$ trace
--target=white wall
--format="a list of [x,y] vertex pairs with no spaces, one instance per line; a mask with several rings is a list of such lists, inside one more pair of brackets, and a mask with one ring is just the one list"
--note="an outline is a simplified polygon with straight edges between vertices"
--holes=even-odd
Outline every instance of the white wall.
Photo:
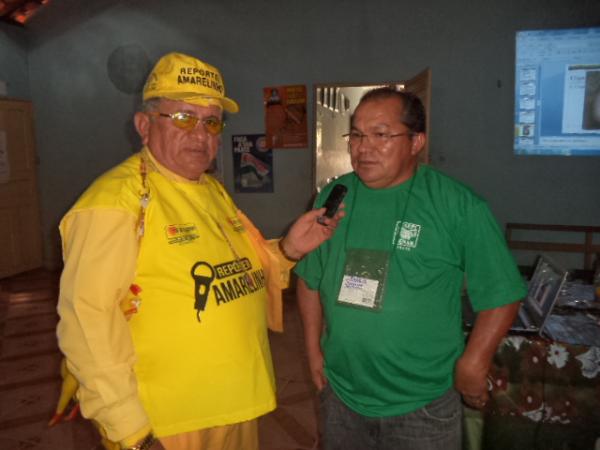
[[[136,150],[130,121],[137,97],[117,90],[108,77],[106,62],[115,48],[135,43],[153,60],[170,50],[194,54],[222,69],[228,93],[241,104],[241,113],[230,118],[223,145],[227,187],[233,191],[230,134],[259,133],[263,131],[262,87],[281,84],[306,84],[336,82],[376,82],[409,78],[427,66],[431,67],[433,84],[430,154],[434,165],[472,186],[489,201],[500,222],[512,221],[596,225],[600,223],[600,158],[517,157],[512,154],[514,32],[521,29],[598,25],[600,2],[577,0],[432,1],[419,3],[405,0],[347,0],[280,2],[273,0],[174,0],[86,1],[67,0],[51,2],[30,24],[28,54],[31,97],[36,110],[43,220],[48,264],[59,261],[56,227],[61,216],[92,179]],[[274,151],[275,192],[271,194],[235,194],[234,199],[268,236],[278,235],[309,203],[311,195],[312,157],[309,149]]]

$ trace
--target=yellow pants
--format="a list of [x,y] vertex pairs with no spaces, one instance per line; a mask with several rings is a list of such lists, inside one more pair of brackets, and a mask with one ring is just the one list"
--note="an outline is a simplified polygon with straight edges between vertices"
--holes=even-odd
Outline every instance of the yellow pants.
[[161,437],[160,441],[166,450],[259,450],[258,439],[258,418],[254,420],[223,426],[204,429],[196,431],[165,437]]

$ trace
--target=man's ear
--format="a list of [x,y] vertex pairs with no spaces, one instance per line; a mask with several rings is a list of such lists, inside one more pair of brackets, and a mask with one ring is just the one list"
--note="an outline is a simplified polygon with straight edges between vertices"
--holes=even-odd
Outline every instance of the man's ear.
[[418,133],[414,135],[413,135],[411,143],[411,154],[414,156],[418,154],[424,147],[426,142],[426,138],[425,133]]
[[136,130],[140,137],[143,145],[147,145],[149,140],[150,118],[148,114],[141,112],[137,112],[134,116],[134,123]]

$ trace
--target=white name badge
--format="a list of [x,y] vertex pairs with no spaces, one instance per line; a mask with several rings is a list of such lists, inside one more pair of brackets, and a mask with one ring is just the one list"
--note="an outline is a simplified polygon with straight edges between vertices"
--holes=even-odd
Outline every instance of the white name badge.
[[344,275],[342,282],[338,299],[339,303],[370,308],[376,308],[377,290],[379,285],[379,281],[361,277],[348,275]]
[[346,258],[343,276],[336,304],[357,307],[372,311],[377,311],[381,310],[383,305],[384,291],[386,283],[389,264],[389,252],[379,250],[365,249],[357,249],[351,248],[346,251]]

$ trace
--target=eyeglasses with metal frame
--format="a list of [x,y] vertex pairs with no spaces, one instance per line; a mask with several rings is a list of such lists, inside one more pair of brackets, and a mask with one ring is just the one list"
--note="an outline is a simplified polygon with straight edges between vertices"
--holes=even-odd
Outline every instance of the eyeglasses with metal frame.
[[200,118],[191,114],[183,112],[177,112],[170,114],[155,111],[150,113],[150,114],[171,119],[173,124],[178,128],[189,131],[195,129],[199,122],[201,122],[206,132],[212,135],[217,135],[221,134],[225,126],[224,122],[213,116],[204,118]]
[[395,133],[395,134],[379,132],[365,134],[357,131],[350,131],[352,132],[342,135],[342,136],[347,142],[351,147],[356,147],[362,144],[363,140],[365,137],[374,145],[380,147],[385,145],[392,139],[397,137],[406,136],[413,136],[417,133],[411,132]]

